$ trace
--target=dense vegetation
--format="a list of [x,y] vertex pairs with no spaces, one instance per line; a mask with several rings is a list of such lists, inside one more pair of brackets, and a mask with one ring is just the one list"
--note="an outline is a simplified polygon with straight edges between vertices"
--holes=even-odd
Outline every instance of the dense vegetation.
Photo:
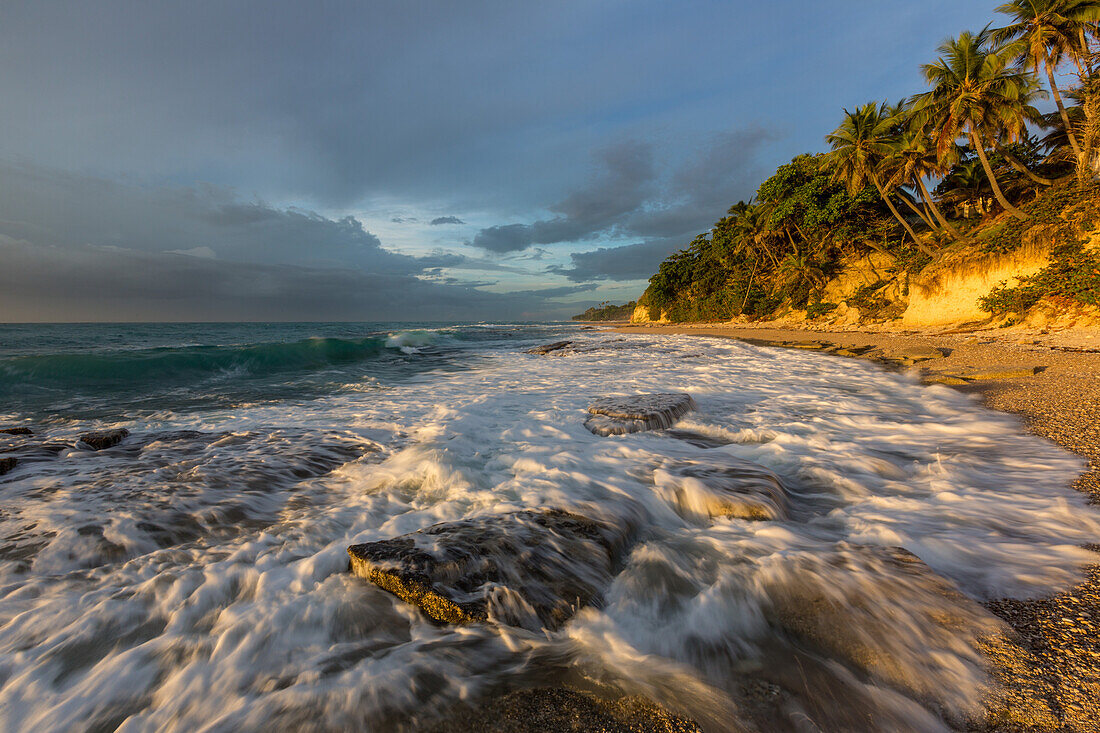
[[[1012,287],[1003,285],[980,302],[989,312],[1021,311],[1048,295],[1100,305],[1100,256],[1084,247],[1079,233],[1097,217],[1097,179],[1100,163],[1100,0],[1014,0],[997,8],[1009,24],[1001,28],[964,33],[941,44],[938,59],[921,67],[929,88],[896,104],[872,102],[844,113],[836,130],[826,136],[829,152],[796,157],[761,184],[753,200],[734,204],[715,226],[663,261],[640,300],[654,320],[662,314],[675,321],[730,319],[737,316],[764,317],[782,308],[805,309],[810,317],[823,316],[838,305],[821,301],[825,285],[846,257],[878,251],[892,259],[892,273],[916,272],[951,249],[1006,253],[1020,246],[1026,232],[1040,225],[1053,240],[1051,267]],[[877,283],[847,300],[864,313],[886,310]],[[1054,99],[1056,110],[1044,116],[1033,105],[1045,96]],[[1055,73],[1075,79],[1068,89],[1059,88]]]
[[621,305],[614,305],[606,301],[596,306],[587,309],[584,313],[573,316],[571,320],[584,321],[629,321],[636,306],[634,301]]

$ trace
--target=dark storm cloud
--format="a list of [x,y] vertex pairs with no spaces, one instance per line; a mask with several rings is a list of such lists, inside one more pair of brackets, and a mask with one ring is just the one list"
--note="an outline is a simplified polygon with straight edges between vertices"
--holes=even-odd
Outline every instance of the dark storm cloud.
[[460,225],[466,222],[455,216],[444,216],[432,219],[429,223],[431,226],[448,225]]
[[620,143],[600,151],[601,170],[599,175],[585,186],[548,208],[559,216],[552,219],[537,221],[531,224],[507,224],[481,229],[471,243],[490,252],[503,253],[522,250],[536,244],[551,244],[589,239],[619,223],[623,217],[637,210],[652,193],[652,186],[656,176],[651,145],[638,142]]
[[599,286],[594,283],[582,284],[584,285],[565,286],[527,291],[527,294],[544,298],[558,298],[582,292],[587,292],[595,289]]
[[576,282],[587,282],[595,280],[628,280],[647,279],[655,273],[660,262],[671,253],[685,246],[681,239],[653,239],[638,243],[617,247],[599,248],[595,250],[571,254],[572,266],[567,268],[557,267],[549,269],[552,273],[565,276]]
[[527,294],[500,295],[478,291],[467,285],[427,282],[420,277],[440,274],[432,268],[476,268],[463,256],[441,252],[421,258],[389,252],[355,217],[332,219],[310,212],[236,200],[228,190],[213,188],[152,190],[28,166],[0,166],[0,312],[5,320],[94,320],[411,319],[479,319],[510,314],[517,318],[547,311],[543,295]]
[[[556,209],[571,215],[557,222],[557,232],[582,232],[581,241],[599,233],[611,238],[640,238],[644,240],[620,247],[603,247],[571,254],[572,267],[548,267],[548,271],[580,282],[596,279],[628,280],[649,278],[665,256],[687,245],[696,234],[709,228],[734,201],[751,197],[762,173],[756,159],[759,148],[772,137],[766,130],[754,129],[717,134],[702,142],[692,156],[655,185],[651,157],[638,154],[636,146],[632,166],[618,150],[618,167],[608,163],[608,174],[596,184],[577,191]],[[482,230],[473,243],[496,253],[522,249],[537,241],[535,236],[549,222],[536,222],[531,225],[506,225]]]
[[376,274],[362,271],[214,261],[188,256],[94,247],[63,247],[34,245],[0,236],[0,256],[6,265],[0,272],[0,310],[8,320],[116,320],[124,316],[132,320],[454,320],[507,316],[519,317],[542,309],[541,299],[524,294],[510,295],[489,294],[456,285],[425,282],[412,276]]

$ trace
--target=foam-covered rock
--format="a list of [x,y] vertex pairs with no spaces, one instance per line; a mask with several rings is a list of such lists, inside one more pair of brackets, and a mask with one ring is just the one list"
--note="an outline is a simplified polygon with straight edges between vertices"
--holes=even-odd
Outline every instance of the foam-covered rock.
[[528,349],[526,353],[540,355],[545,355],[549,354],[558,356],[562,355],[562,350],[571,345],[572,341],[565,340],[538,346]]
[[655,393],[620,397],[609,397],[598,399],[588,406],[590,416],[585,423],[585,427],[595,434],[605,436],[623,434],[671,427],[685,414],[698,408],[692,397],[685,393]]
[[119,444],[123,439],[129,435],[129,431],[124,428],[118,428],[99,431],[94,431],[86,433],[80,436],[80,442],[93,450],[103,450]]
[[612,566],[624,547],[628,530],[559,510],[530,510],[443,523],[391,539],[349,546],[352,572],[405,600],[439,622],[461,624],[490,621],[532,629],[557,629],[581,607],[597,602],[611,580]]
[[953,665],[968,664],[976,671],[984,665],[977,640],[1004,627],[999,620],[908,551],[901,548],[839,543],[833,552],[795,553],[776,560],[760,580],[769,602],[771,619],[788,633],[848,665],[909,693],[958,705],[967,701],[949,699],[955,695],[967,698],[963,690],[945,690],[935,681],[943,679],[945,659]]
[[683,462],[669,464],[655,471],[654,480],[658,489],[681,515],[690,518],[728,517],[755,520],[775,520],[787,518],[787,492],[778,476],[762,466],[730,457],[723,457],[720,461],[703,463]]

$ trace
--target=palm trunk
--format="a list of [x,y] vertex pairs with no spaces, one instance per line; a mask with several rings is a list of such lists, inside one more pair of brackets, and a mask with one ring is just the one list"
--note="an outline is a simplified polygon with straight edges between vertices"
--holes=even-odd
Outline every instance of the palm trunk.
[[1003,146],[995,141],[994,144],[997,150],[1013,168],[1022,173],[1035,183],[1045,186],[1055,185],[1056,181],[1042,177],[1036,174],[1029,169]]
[[1009,203],[997,182],[985,152],[984,147],[976,132],[971,128],[969,132],[970,141],[980,159],[984,170],[989,180],[991,187],[996,198],[1003,208],[1017,218],[1023,220],[1030,218],[1021,211]]
[[941,226],[949,232],[956,240],[960,238],[958,231],[950,224],[942,214],[929,193],[923,180],[920,176],[916,176],[917,182],[923,197],[929,208]]
[[760,259],[759,254],[754,261],[754,267],[749,280],[741,306],[739,310],[738,316],[742,315],[747,302],[747,300],[751,291],[751,287]]
[[905,196],[899,196],[899,199],[904,203],[931,229],[935,229],[936,227],[928,216],[926,212],[923,211]]
[[795,255],[799,254],[798,246],[793,237],[793,236],[788,228],[784,228],[784,232],[785,232],[791,245]]
[[882,199],[883,199],[891,212],[910,236],[918,249],[929,256],[935,257],[935,254],[921,242],[914,231],[897,210],[883,189],[876,175],[872,174],[871,178]]
[[1056,83],[1052,67],[1049,60],[1045,60],[1044,64],[1052,94],[1061,117],[1065,126],[1066,133],[1072,150],[1076,159],[1080,161],[1082,156],[1080,147],[1072,131],[1069,117]]

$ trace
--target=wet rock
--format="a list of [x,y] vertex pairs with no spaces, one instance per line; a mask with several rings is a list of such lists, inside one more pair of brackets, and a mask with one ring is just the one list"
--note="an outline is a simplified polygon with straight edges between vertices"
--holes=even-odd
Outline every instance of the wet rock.
[[0,434],[17,435],[33,435],[33,431],[31,429],[24,427],[12,427],[8,428],[0,428]]
[[536,630],[558,628],[581,607],[598,602],[603,588],[611,582],[612,567],[624,548],[629,531],[559,510],[530,510],[442,523],[400,537],[348,547],[352,572],[416,606],[438,622],[460,624],[490,621]]
[[838,543],[836,551],[798,554],[783,558],[767,575],[762,584],[771,604],[770,619],[793,636],[832,657],[905,691],[965,707],[967,700],[943,700],[958,693],[935,683],[944,675],[944,659],[955,665],[964,660],[976,669],[984,664],[978,646],[980,637],[1003,631],[1003,623],[908,551],[897,547],[880,547]]
[[887,349],[882,351],[882,358],[889,360],[902,362],[909,365],[929,360],[943,358],[944,354],[944,350],[939,348],[927,346],[914,346],[894,349]]
[[870,349],[866,347],[843,347],[830,350],[830,353],[839,356],[849,357],[849,358],[861,356]]
[[768,469],[753,463],[726,457],[719,463],[673,463],[654,472],[655,484],[681,516],[688,518],[705,518],[726,517],[753,520],[775,520],[787,518],[787,493],[780,479]]
[[432,733],[542,733],[552,731],[596,731],[607,733],[701,733],[701,728],[693,721],[673,714],[652,702],[638,697],[629,697],[611,701],[565,687],[518,690],[484,702],[476,707],[466,706],[454,712],[447,721],[426,729]]
[[691,396],[685,393],[655,393],[622,397],[611,397],[598,399],[588,406],[588,412],[592,415],[585,421],[585,427],[595,434],[603,436],[616,435],[670,427],[688,412],[698,408]]
[[924,381],[928,383],[940,384],[950,386],[955,386],[964,385],[969,383],[967,380],[957,377],[949,375],[931,375],[933,376],[926,377]]
[[13,457],[0,457],[0,475],[3,475],[11,471],[17,464],[17,459]]
[[80,442],[93,450],[103,450],[114,446],[120,443],[123,439],[129,435],[129,431],[123,428],[89,432],[80,436]]
[[64,451],[71,450],[74,446],[64,443],[50,443],[32,444],[25,443],[14,447],[8,448],[2,451],[9,456],[17,459],[21,463],[30,463],[56,459],[58,455]]
[[525,353],[540,355],[551,355],[560,356],[562,350],[571,345],[574,342],[566,340],[567,341],[560,341],[531,348]]
[[788,342],[783,342],[783,345],[789,348],[803,349],[808,350],[825,350],[835,345],[825,341],[790,341]]

